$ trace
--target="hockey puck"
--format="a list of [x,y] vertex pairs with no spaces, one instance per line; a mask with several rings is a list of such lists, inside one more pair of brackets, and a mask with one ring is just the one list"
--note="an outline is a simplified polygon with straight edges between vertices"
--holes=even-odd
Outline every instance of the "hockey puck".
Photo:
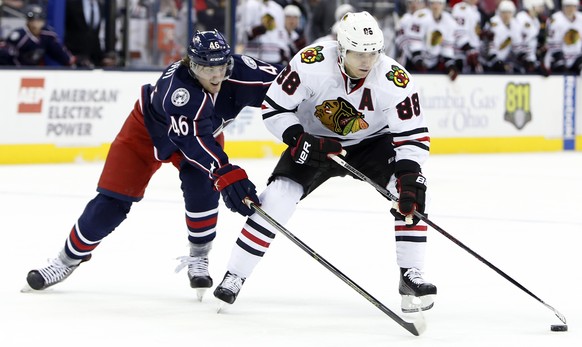
[[568,330],[568,326],[564,324],[561,324],[557,325],[551,325],[551,331],[558,332],[564,332]]

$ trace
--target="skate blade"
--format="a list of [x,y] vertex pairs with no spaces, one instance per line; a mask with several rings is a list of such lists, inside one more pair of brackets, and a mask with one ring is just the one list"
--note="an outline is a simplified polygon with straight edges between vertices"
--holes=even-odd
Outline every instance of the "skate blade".
[[401,308],[402,312],[407,313],[412,313],[424,311],[431,309],[434,305],[434,295],[427,295],[419,297],[414,296],[410,295],[402,295]]
[[197,288],[196,291],[197,298],[199,302],[202,302],[207,289],[208,288]]
[[219,301],[217,308],[217,314],[224,313],[228,311],[228,309],[231,305],[219,299],[218,301]]
[[31,286],[27,284],[29,283],[25,284],[23,288],[19,291],[22,293],[30,293],[35,291],[34,289],[30,287]]

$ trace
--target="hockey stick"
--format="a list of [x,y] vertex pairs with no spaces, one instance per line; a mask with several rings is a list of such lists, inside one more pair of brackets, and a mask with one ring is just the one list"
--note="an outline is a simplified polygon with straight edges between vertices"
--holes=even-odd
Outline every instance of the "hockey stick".
[[269,215],[261,208],[249,199],[247,197],[244,202],[270,224],[300,248],[335,275],[388,316],[393,320],[412,334],[418,336],[426,330],[426,323],[421,313],[420,318],[414,322],[407,322],[387,307],[344,274],[293,234]]
[[[472,255],[507,280],[525,292],[548,308],[553,311],[556,316],[566,325],[566,319],[564,315],[559,312],[553,307],[546,303],[518,282],[494,265],[450,234],[429,219],[423,214],[415,210],[414,215],[466,251]],[[332,154],[329,157],[338,164],[362,180],[372,185],[378,192],[391,201],[397,202],[398,198],[391,193],[385,188],[373,181],[348,163],[341,157]]]

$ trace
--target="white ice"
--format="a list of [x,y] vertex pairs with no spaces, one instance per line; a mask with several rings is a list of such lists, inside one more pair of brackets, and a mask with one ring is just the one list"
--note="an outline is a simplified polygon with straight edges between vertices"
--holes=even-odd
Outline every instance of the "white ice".
[[[218,303],[209,290],[202,302],[198,302],[184,272],[175,274],[176,258],[188,252],[182,199],[176,170],[167,164],[154,177],[143,201],[134,205],[128,219],[96,248],[92,260],[82,265],[68,280],[42,292],[20,293],[28,270],[45,265],[62,247],[69,231],[87,202],[93,198],[102,163],[0,166],[0,346],[255,346],[450,346],[579,346],[582,340],[581,267],[582,215],[582,153],[539,153],[531,154],[461,155],[432,155],[425,169],[432,198],[429,218],[567,317],[569,332],[550,332],[550,325],[560,323],[552,311],[434,230],[430,228],[425,277],[439,287],[435,307],[425,313],[428,328],[422,336],[414,337],[282,235],[278,235],[267,254],[243,287],[236,303],[217,315]],[[389,308],[400,314],[392,221],[388,202],[367,184],[348,178],[331,180],[300,203],[296,213],[286,228]],[[244,220],[221,205],[217,237],[211,255],[211,272],[216,284],[222,279],[229,256]],[[245,168],[261,192],[276,159],[232,160]]]

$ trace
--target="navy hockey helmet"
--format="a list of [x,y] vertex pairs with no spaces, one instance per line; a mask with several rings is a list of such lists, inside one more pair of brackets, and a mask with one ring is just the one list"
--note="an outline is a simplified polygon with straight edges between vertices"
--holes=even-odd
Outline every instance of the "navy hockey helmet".
[[210,31],[197,31],[189,44],[187,54],[190,60],[190,68],[193,73],[196,73],[196,68],[199,66],[207,66],[211,67],[216,66],[227,65],[227,71],[225,77],[225,79],[229,77],[232,71],[233,61],[231,48],[222,34],[216,30]]
[[31,5],[27,5],[24,9],[23,13],[24,13],[27,20],[36,20],[34,19],[46,20],[46,13],[43,7],[39,5],[33,4]]

